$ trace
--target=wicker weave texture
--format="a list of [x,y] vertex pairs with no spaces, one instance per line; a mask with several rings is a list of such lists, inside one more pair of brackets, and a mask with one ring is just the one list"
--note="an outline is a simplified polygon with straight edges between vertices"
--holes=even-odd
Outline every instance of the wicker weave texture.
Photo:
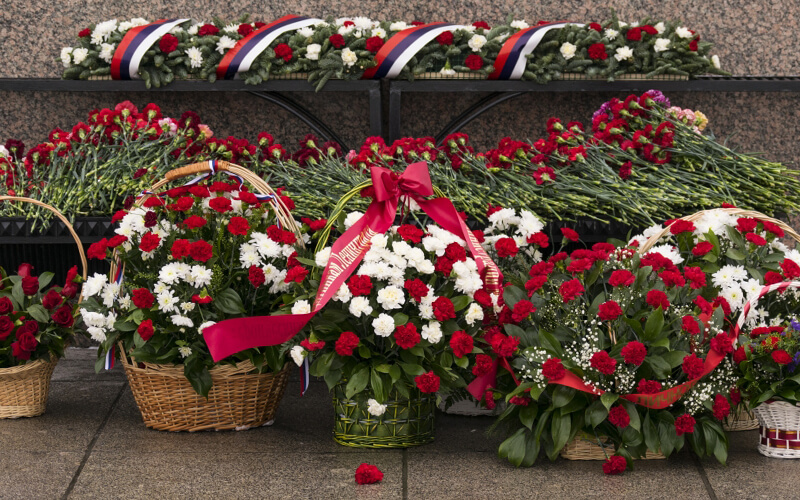
[[254,367],[249,361],[241,362],[234,366],[222,364],[211,369],[213,384],[207,399],[197,394],[185,377],[182,366],[160,365],[145,363],[136,363],[126,358],[123,353],[121,358],[135,400],[141,412],[145,425],[152,429],[168,431],[241,430],[268,424],[274,418],[288,381],[289,363],[278,373],[253,374]]
[[786,440],[774,441],[766,438],[771,431],[787,432],[795,434],[794,443],[800,443],[800,407],[783,401],[777,401],[770,403],[763,403],[753,410],[760,424],[758,451],[763,455],[774,458],[800,458],[800,447],[785,443]]
[[346,398],[344,383],[334,386],[333,401],[335,415],[334,430],[334,440],[343,446],[372,448],[404,448],[426,444],[434,440],[435,394],[425,394],[417,392],[411,399],[400,397],[396,392],[392,392],[384,404],[388,407],[382,416],[371,415],[364,404],[359,405],[357,400]]
[[31,417],[40,415],[45,412],[51,377],[57,363],[59,359],[53,358],[49,361],[40,359],[18,366],[0,369],[0,418],[6,419],[10,418]]
[[735,413],[733,413],[724,419],[723,424],[723,429],[729,432],[754,430],[759,428],[759,423],[754,413],[750,411],[747,411],[744,405],[740,405]]
[[[579,434],[569,441],[561,451],[560,456],[568,460],[586,460],[605,461],[607,458],[606,454],[611,457],[615,452],[614,446],[606,436],[600,436],[599,439],[593,436],[583,435]],[[653,453],[649,451],[642,458],[647,460],[652,459],[665,459],[666,457],[660,453]]]
[[497,402],[494,409],[483,408],[478,401],[470,398],[458,401],[447,407],[444,401],[439,405],[439,409],[446,414],[464,416],[491,416],[493,417],[499,415],[505,408],[504,402]]

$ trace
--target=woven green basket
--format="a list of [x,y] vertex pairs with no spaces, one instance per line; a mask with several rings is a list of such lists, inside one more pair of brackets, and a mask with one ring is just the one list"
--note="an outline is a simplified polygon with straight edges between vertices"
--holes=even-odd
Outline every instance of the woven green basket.
[[435,394],[423,394],[418,391],[409,399],[400,396],[396,391],[392,391],[385,403],[387,408],[384,414],[380,416],[371,415],[367,410],[366,397],[361,402],[346,397],[345,392],[346,384],[341,383],[333,388],[333,402],[335,415],[334,430],[334,441],[345,446],[369,448],[403,448],[422,445],[433,441],[436,400]]

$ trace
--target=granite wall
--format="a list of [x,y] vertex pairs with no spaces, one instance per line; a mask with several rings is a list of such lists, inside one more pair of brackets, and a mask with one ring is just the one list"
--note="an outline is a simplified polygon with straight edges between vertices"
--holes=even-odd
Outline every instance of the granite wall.
[[[511,13],[532,23],[540,19],[602,20],[608,16],[607,3],[596,0],[545,0],[533,3],[504,0],[489,2],[466,1],[428,2],[417,0],[372,2],[340,1],[335,6],[316,0],[299,0],[287,3],[234,0],[223,3],[205,0],[181,1],[65,0],[56,4],[6,0],[0,13],[0,51],[6,63],[0,67],[0,78],[58,77],[62,68],[57,59],[61,47],[72,43],[77,32],[93,21],[136,17],[155,18],[183,16],[206,20],[215,15],[229,20],[249,11],[255,20],[267,21],[289,13],[319,16],[365,15],[375,18],[433,21],[469,22],[481,19],[492,23]],[[43,140],[53,126],[67,127],[84,118],[89,110],[128,99],[140,106],[154,101],[173,117],[188,109],[196,110],[218,135],[237,135],[254,139],[259,131],[268,130],[286,144],[293,144],[309,130],[289,114],[250,95],[234,93],[103,93],[26,93],[0,92],[0,139],[19,138],[31,144]],[[800,43],[800,4],[791,0],[708,0],[701,2],[685,0],[620,0],[613,5],[622,20],[635,20],[647,15],[658,18],[679,19],[713,43],[725,69],[735,74],[785,75],[800,74],[800,61],[795,52]],[[764,152],[771,159],[793,163],[800,150],[800,96],[796,93],[675,93],[670,96],[675,104],[702,110],[710,117],[712,130],[721,138],[729,138],[743,150]],[[550,116],[586,121],[602,102],[615,95],[607,93],[533,94],[523,96],[495,108],[465,128],[478,148],[488,147],[504,136],[534,139],[543,134],[545,121]],[[366,95],[350,93],[298,94],[291,96],[313,109],[353,145],[369,134]],[[406,135],[435,134],[453,115],[482,96],[474,94],[420,94],[404,95],[403,112]]]

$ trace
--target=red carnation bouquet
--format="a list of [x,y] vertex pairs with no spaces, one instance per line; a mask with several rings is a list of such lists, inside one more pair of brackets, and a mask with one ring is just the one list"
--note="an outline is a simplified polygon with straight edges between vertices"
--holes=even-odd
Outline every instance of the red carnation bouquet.
[[36,276],[32,265],[25,263],[19,266],[16,275],[9,275],[0,267],[0,369],[21,365],[38,359],[51,360],[63,357],[65,345],[74,333],[76,304],[78,300],[81,280],[76,266],[69,270],[64,286],[50,286],[54,273],[46,272]]
[[[90,258],[120,260],[116,265],[124,268],[123,280],[96,274],[88,279],[84,289],[86,300],[81,311],[88,333],[101,344],[100,358],[118,343],[138,362],[184,365],[184,374],[199,394],[207,395],[212,383],[209,371],[215,365],[201,334],[205,328],[226,319],[268,315],[294,300],[293,312],[307,312],[310,304],[303,298],[313,297],[315,287],[307,278],[309,270],[301,261],[304,241],[278,218],[271,204],[276,201],[253,193],[239,182],[206,179],[189,186],[183,186],[146,196],[131,210],[117,212],[112,219],[118,223],[115,236],[91,245],[88,254]],[[277,372],[283,368],[285,347],[276,346],[245,350],[223,362],[249,361],[260,370]]]

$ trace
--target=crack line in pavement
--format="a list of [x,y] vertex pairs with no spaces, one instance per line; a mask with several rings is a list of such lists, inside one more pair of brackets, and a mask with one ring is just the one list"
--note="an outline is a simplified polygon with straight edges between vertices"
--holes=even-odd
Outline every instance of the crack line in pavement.
[[408,500],[408,470],[407,453],[407,449],[403,449],[402,452],[402,500]]
[[98,428],[89,444],[80,464],[64,494],[62,495],[61,500],[65,500],[69,498],[85,465],[87,462],[100,435],[103,431],[119,401],[127,385],[127,381],[122,385],[118,393],[104,419]]
[[705,470],[700,460],[696,455],[692,454],[694,460],[701,478],[703,482],[710,500],[719,500],[715,493],[711,485]]

